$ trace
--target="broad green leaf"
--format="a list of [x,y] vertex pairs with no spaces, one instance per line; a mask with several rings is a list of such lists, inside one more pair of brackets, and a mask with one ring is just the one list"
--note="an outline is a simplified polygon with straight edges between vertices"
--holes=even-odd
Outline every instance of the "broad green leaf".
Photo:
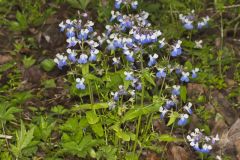
[[14,62],[10,62],[2,65],[0,65],[0,73],[3,72],[7,71],[8,69],[12,68],[17,64]]
[[131,109],[124,115],[122,119],[122,123],[124,123],[124,122],[132,120],[142,115],[144,115],[156,112],[159,110],[159,106],[161,106],[161,104],[154,104],[147,106],[143,107],[139,107]]
[[54,79],[51,79],[43,81],[44,88],[48,89],[49,88],[55,88],[56,86],[55,80]]
[[131,139],[130,134],[128,134],[128,133],[123,131],[120,127],[120,125],[121,124],[117,123],[111,127],[116,133],[117,136],[125,141],[130,141],[130,137]]
[[56,63],[51,59],[46,59],[41,62],[41,66],[44,70],[48,72],[53,70],[53,69],[56,65]]
[[184,69],[185,68],[188,70],[192,70],[193,66],[192,68],[192,65],[190,61],[186,61],[184,65]]
[[102,137],[104,135],[104,131],[101,123],[99,123],[91,125],[91,127],[96,134],[100,137]]
[[74,117],[70,118],[61,126],[60,127],[61,130],[65,131],[69,131],[73,132],[79,127],[78,122],[78,118],[77,117]]
[[185,104],[187,96],[187,91],[186,86],[181,86],[180,89],[180,95],[181,99]]
[[156,86],[156,85],[152,76],[151,73],[146,70],[143,72],[143,75],[144,79],[150,83],[154,86]]
[[75,105],[72,110],[75,111],[83,110],[88,109],[99,109],[108,108],[108,104],[106,103],[96,103],[94,104],[89,104]]
[[7,104],[3,103],[1,104],[0,105],[0,119],[1,123],[5,123],[6,121],[10,121],[15,119],[14,113],[20,112],[21,110],[21,109],[14,107],[8,107]]
[[89,73],[89,64],[83,64],[82,67],[82,74],[84,77],[88,75]]
[[15,146],[11,144],[11,148],[13,153],[17,159],[22,156],[22,153],[25,148],[30,147],[32,140],[34,136],[33,137],[34,129],[35,128],[31,128],[28,132],[26,129],[22,121],[21,122],[21,128],[20,132],[17,132],[16,137],[16,144],[17,142],[16,146]]
[[90,111],[86,112],[86,117],[88,121],[89,124],[96,124],[99,120],[99,118],[95,112],[96,111],[91,110],[93,111]]
[[125,157],[125,160],[138,160],[139,159],[137,154],[132,152],[131,153],[127,153]]
[[117,153],[117,148],[114,146],[109,145],[105,146],[106,145],[102,146],[101,146],[98,151],[97,154],[96,158],[99,159],[104,158],[108,160],[117,160],[117,156],[116,151]]
[[177,138],[167,134],[162,134],[161,136],[160,134],[159,140],[165,142],[174,142],[185,141],[183,139]]
[[125,141],[130,141],[130,135],[126,132],[122,132],[124,131],[120,130],[117,132],[116,133],[117,136]]
[[169,126],[174,123],[179,116],[179,113],[177,112],[172,112],[170,116],[168,117],[170,118],[167,124],[167,126]]
[[68,3],[74,8],[85,10],[87,6],[88,6],[91,1],[92,0],[67,0]]

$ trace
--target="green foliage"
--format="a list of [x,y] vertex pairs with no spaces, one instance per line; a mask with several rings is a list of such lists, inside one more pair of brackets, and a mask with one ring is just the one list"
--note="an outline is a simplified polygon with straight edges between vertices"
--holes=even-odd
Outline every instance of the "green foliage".
[[23,64],[25,68],[28,68],[32,66],[36,61],[33,57],[26,57],[26,55],[23,59]]
[[16,145],[12,145],[11,143],[11,150],[13,154],[16,158],[17,159],[29,156],[34,153],[36,152],[37,148],[37,146],[36,146],[38,142],[37,141],[33,141],[34,135],[33,137],[34,129],[35,128],[31,128],[31,129],[27,131],[22,121],[21,123],[21,130],[16,133]]
[[53,69],[55,66],[55,62],[51,59],[46,59],[41,62],[41,66],[44,70],[48,72],[52,70],[53,70]]
[[14,113],[17,113],[21,111],[22,110],[15,107],[11,106],[6,103],[1,103],[0,106],[0,120],[1,124],[4,124],[8,121],[16,120],[15,119]]
[[91,1],[92,0],[67,0],[68,3],[74,8],[85,10]]
[[[210,92],[217,89],[229,93],[227,97],[231,102],[232,106],[238,107],[237,101],[239,97],[240,91],[238,84],[240,79],[238,56],[234,51],[239,49],[228,43],[230,34],[237,38],[239,25],[238,19],[239,9],[234,7],[237,1],[233,0],[216,0],[212,3],[204,1],[192,0],[187,1],[179,0],[173,0],[139,1],[140,8],[150,12],[150,20],[154,25],[156,29],[161,27],[164,36],[171,46],[178,39],[183,39],[183,57],[169,60],[169,50],[161,50],[153,46],[149,47],[149,54],[160,53],[162,58],[153,70],[145,68],[139,72],[135,71],[141,66],[137,60],[134,71],[144,87],[145,92],[137,91],[135,97],[124,102],[129,97],[122,95],[112,109],[109,104],[113,101],[111,93],[119,90],[119,85],[124,85],[126,90],[132,87],[131,82],[125,80],[124,71],[132,67],[121,57],[122,64],[117,67],[107,67],[113,56],[119,56],[118,50],[109,54],[100,51],[97,64],[90,64],[78,65],[75,69],[69,68],[70,71],[64,79],[64,86],[60,85],[57,78],[53,77],[56,64],[51,58],[42,58],[42,53],[49,53],[45,51],[41,52],[38,43],[42,35],[46,20],[57,11],[60,16],[73,15],[77,19],[76,11],[90,13],[97,21],[96,25],[102,27],[108,23],[114,1],[86,0],[60,0],[46,1],[12,0],[14,1],[0,0],[0,25],[2,26],[1,35],[5,34],[5,28],[14,32],[14,36],[9,35],[14,48],[9,52],[13,57],[11,61],[0,65],[0,123],[1,135],[8,138],[0,138],[0,159],[6,160],[15,159],[44,159],[48,160],[73,159],[99,159],[115,160],[119,159],[134,160],[140,159],[143,150],[156,152],[163,155],[166,150],[165,144],[172,143],[185,146],[184,139],[180,138],[179,130],[188,135],[189,130],[179,129],[175,133],[175,124],[183,110],[182,106],[189,101],[195,103],[193,108],[194,114],[201,118],[200,122],[189,121],[191,125],[205,130],[207,134],[211,135],[211,129],[208,121],[216,115],[216,110],[208,110],[204,105],[211,102],[207,92],[202,93],[193,98],[189,97],[187,84],[182,83],[180,89],[180,105],[176,106],[181,110],[170,109],[166,118],[166,125],[172,127],[171,132],[168,126],[163,135],[155,120],[159,120],[159,107],[164,105],[172,85],[179,82],[179,75],[170,77],[174,71],[167,70],[167,77],[163,79],[157,79],[154,74],[158,67],[177,66],[178,59],[184,70],[190,71],[196,67],[201,68],[196,79],[190,78],[192,84],[204,84]],[[189,33],[184,30],[178,17],[180,13],[188,14],[194,8],[197,15],[205,14],[205,9],[215,13],[209,25],[214,34],[208,35],[207,30],[201,30],[199,35],[195,30]],[[22,73],[33,65],[40,66],[44,71],[49,72],[38,88],[32,88],[26,82]],[[84,77],[87,89],[83,91],[76,89],[75,76]],[[223,47],[218,48],[216,40],[220,35],[215,34],[214,30],[221,30],[220,24],[223,23]],[[195,40],[203,39],[203,49],[195,48]],[[36,49],[40,54],[36,56],[28,53],[22,53],[26,49],[32,51]],[[230,88],[227,82],[229,78],[235,82]],[[68,6],[73,7],[64,11],[59,10]],[[214,159],[207,155],[203,155],[205,159]],[[226,5],[233,5],[233,9],[229,9]],[[19,35],[15,36],[15,32],[23,32]],[[64,88],[64,94],[61,93],[60,88]],[[53,90],[56,94],[48,96]],[[218,20],[223,16],[223,22]],[[231,16],[235,17],[229,22]],[[90,100],[89,96],[94,97]],[[228,159],[226,155],[224,159]]]

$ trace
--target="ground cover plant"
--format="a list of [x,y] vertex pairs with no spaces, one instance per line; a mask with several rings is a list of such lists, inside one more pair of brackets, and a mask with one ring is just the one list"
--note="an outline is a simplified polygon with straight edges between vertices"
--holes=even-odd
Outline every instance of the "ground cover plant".
[[1,159],[124,159],[128,160],[147,159],[167,159],[171,160],[202,159],[239,159],[240,155],[239,108],[240,97],[239,46],[239,5],[237,1],[217,1],[211,2],[193,1],[150,1],[122,0],[108,1],[92,0],[84,1],[80,0],[30,1],[21,1],[15,0],[11,3],[1,0],[1,33],[0,80],[1,84],[0,89],[0,127]]

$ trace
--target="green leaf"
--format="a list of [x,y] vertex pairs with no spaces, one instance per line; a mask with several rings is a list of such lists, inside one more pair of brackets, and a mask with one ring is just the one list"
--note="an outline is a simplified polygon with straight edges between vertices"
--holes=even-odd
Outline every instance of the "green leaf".
[[144,115],[148,114],[153,113],[159,110],[159,106],[161,106],[160,102],[159,104],[154,104],[144,107],[140,107],[131,109],[124,115],[122,119],[122,123],[124,123],[124,122],[132,120],[142,115]]
[[7,70],[12,68],[17,64],[15,62],[11,62],[9,63],[5,63],[7,64],[0,65],[0,73],[3,72],[7,71]]
[[152,73],[150,73],[146,70],[144,70],[143,75],[144,79],[150,83],[154,86],[156,86],[155,82],[151,74]]
[[24,56],[23,60],[23,64],[25,68],[28,68],[32,66],[36,61],[33,57],[30,57]]
[[95,112],[96,111],[90,111],[86,112],[86,117],[88,121],[89,124],[96,124],[99,120],[99,118]]
[[78,123],[78,118],[77,117],[73,117],[71,118],[70,118],[61,126],[60,127],[61,130],[66,131],[74,132],[79,126]]
[[172,112],[170,116],[168,117],[170,118],[167,124],[167,126],[169,126],[174,123],[179,116],[179,113],[177,112]]
[[76,105],[71,109],[74,111],[76,111],[88,109],[101,109],[108,108],[108,104],[106,103],[96,103],[94,104],[88,104]]
[[61,115],[69,111],[62,106],[60,105],[57,106],[53,106],[55,107],[51,108],[51,111],[57,114],[60,114]]
[[55,88],[56,86],[55,80],[54,79],[51,79],[43,81],[44,88],[48,89],[49,88]]
[[3,103],[1,103],[0,106],[0,121],[3,123],[7,122],[5,121],[10,121],[15,119],[14,113],[20,112],[22,110],[15,107],[8,107],[7,104]]
[[180,89],[180,96],[181,100],[185,103],[186,102],[187,92],[186,86],[181,86]]
[[131,153],[127,153],[125,157],[125,160],[138,160],[139,159],[137,154],[132,152]]
[[87,6],[88,6],[91,1],[92,0],[67,0],[68,3],[74,8],[85,10]]
[[52,59],[46,59],[41,62],[41,66],[44,70],[48,72],[52,70],[54,69],[52,68],[54,68],[56,64],[55,63]]
[[91,125],[91,127],[96,134],[100,137],[102,137],[104,135],[104,131],[102,127],[102,124],[100,123],[95,124]]
[[82,74],[84,77],[88,75],[89,73],[89,64],[83,64],[82,67]]
[[16,146],[15,146],[11,144],[11,148],[13,153],[17,159],[22,157],[23,151],[23,150],[29,148],[27,147],[32,147],[36,145],[37,144],[33,144],[33,146],[31,143],[33,139],[34,128],[31,128],[28,132],[26,129],[22,121],[21,122],[21,128],[20,132],[17,132],[16,137],[16,144],[17,142]]
[[16,16],[17,21],[13,21],[9,23],[10,25],[10,29],[16,31],[23,31],[27,29],[28,27],[27,17],[23,14],[21,12],[17,11]]
[[186,61],[184,65],[184,69],[185,68],[188,70],[192,70],[193,66],[192,68],[192,65],[190,61]]
[[109,145],[107,146],[101,146],[98,151],[97,153],[97,157],[96,155],[97,159],[99,159],[104,158],[108,160],[117,160],[117,156],[116,151],[117,153],[117,148],[114,146]]
[[167,134],[162,134],[161,136],[160,134],[159,140],[165,142],[174,142],[185,141],[182,139],[180,139]]

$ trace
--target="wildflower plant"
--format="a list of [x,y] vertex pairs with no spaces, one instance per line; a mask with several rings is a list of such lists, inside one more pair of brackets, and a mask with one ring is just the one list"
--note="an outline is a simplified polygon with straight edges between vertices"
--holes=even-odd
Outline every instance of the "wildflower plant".
[[[162,32],[157,28],[152,25],[148,19],[149,13],[142,11],[138,13],[138,2],[133,0],[115,0],[115,10],[111,11],[111,17],[104,27],[105,31],[95,28],[94,24],[85,13],[80,16],[80,19],[67,20],[59,24],[60,30],[66,34],[67,49],[65,53],[58,54],[54,60],[60,70],[64,68],[69,69],[69,81],[71,84],[71,93],[80,98],[81,103],[76,105],[76,109],[80,109],[85,107],[89,111],[84,116],[87,120],[90,127],[86,127],[85,133],[92,129],[96,135],[91,135],[102,140],[103,134],[107,144],[117,145],[123,143],[127,143],[129,148],[122,146],[124,150],[130,149],[134,154],[143,142],[145,146],[152,142],[145,142],[141,136],[152,136],[151,132],[153,132],[151,125],[155,116],[167,123],[167,126],[172,126],[185,127],[191,120],[191,116],[194,111],[192,102],[187,102],[187,97],[186,84],[198,77],[199,68],[191,68],[183,66],[182,63],[178,63],[178,58],[182,55],[187,55],[188,51],[184,49],[183,40],[176,39],[168,43]],[[185,29],[191,31],[194,27],[194,16],[190,15],[186,16],[180,15],[180,19]],[[197,28],[202,28],[207,26],[209,18],[205,18],[197,24]],[[197,148],[195,137],[187,136],[188,140],[195,146],[195,151],[201,151],[203,148]],[[206,149],[205,145],[201,146]],[[136,127],[128,127],[134,125]]]

